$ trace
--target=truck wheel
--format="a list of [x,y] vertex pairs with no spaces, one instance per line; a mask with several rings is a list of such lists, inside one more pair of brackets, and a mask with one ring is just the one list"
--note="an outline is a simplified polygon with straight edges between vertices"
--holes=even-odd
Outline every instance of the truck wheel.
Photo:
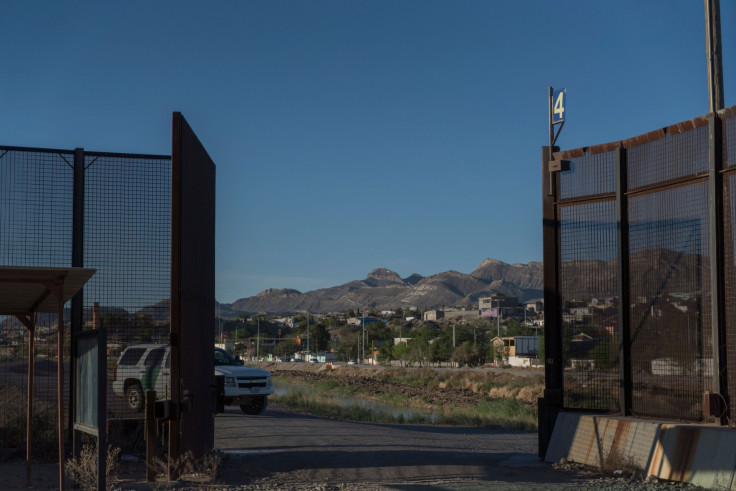
[[144,406],[144,398],[142,388],[139,383],[133,383],[126,389],[125,394],[127,403],[130,409],[137,411],[141,411]]
[[248,415],[257,415],[261,413],[266,409],[267,405],[267,397],[263,396],[261,397],[255,397],[251,398],[249,402],[245,404],[240,405],[241,410]]

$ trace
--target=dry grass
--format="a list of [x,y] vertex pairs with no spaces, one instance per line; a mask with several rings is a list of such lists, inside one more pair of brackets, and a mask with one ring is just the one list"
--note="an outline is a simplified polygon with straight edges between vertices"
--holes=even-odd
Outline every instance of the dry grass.
[[[0,384],[0,443],[0,461],[9,460],[20,457],[24,457],[26,442],[26,394],[15,386]],[[34,460],[42,462],[52,462],[58,459],[56,420],[56,407],[55,403],[35,398],[33,407],[32,434],[32,450]]]
[[[77,486],[84,490],[97,490],[97,449],[95,444],[88,444],[83,447],[79,457],[67,461],[65,468],[66,475],[75,482]],[[114,489],[117,482],[117,468],[120,449],[116,447],[112,447],[108,446],[107,451],[105,467],[107,489]]]
[[601,473],[609,475],[618,475],[619,472],[622,476],[635,477],[643,471],[636,463],[635,459],[631,456],[626,456],[618,449],[611,449],[608,455],[605,456],[601,464],[599,469]]
[[544,392],[544,387],[540,385],[534,385],[536,386],[518,387],[511,387],[505,386],[499,387],[495,387],[489,390],[488,395],[494,399],[515,399],[530,404],[536,404],[538,398],[542,397]]
[[[171,464],[174,471],[178,476],[178,481],[190,484],[211,484],[216,480],[217,472],[222,459],[217,455],[213,453],[207,454],[201,460],[196,460],[190,452],[188,452],[173,460]],[[168,473],[169,469],[166,461],[158,458],[154,458],[153,465],[157,478],[164,481],[168,479]]]

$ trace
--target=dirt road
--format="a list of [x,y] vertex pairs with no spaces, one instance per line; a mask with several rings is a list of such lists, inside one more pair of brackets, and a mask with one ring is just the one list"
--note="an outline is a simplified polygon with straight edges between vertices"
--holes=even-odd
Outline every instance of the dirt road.
[[216,418],[216,445],[223,457],[218,474],[218,481],[233,486],[248,485],[248,489],[419,489],[423,487],[449,489],[568,489],[584,483],[584,477],[554,470],[537,459],[537,434],[527,432],[495,431],[483,429],[416,425],[392,425],[335,421],[296,414],[279,408],[270,408],[260,417],[247,418],[233,408]]
[[[230,408],[215,418],[215,445],[221,460],[214,483],[210,477],[200,475],[177,482],[145,483],[144,468],[140,463],[123,465],[115,489],[136,490],[167,489],[205,489],[214,491],[255,490],[343,491],[440,489],[461,491],[498,490],[524,491],[535,490],[653,490],[667,490],[673,487],[663,483],[651,484],[624,479],[612,479],[557,470],[539,461],[536,454],[537,433],[426,425],[393,425],[336,421],[293,413],[278,407],[270,407],[259,417],[246,417],[236,408]],[[3,488],[25,488],[25,463],[21,460],[0,463],[0,473],[3,477]],[[58,467],[54,464],[34,464],[32,485],[36,489],[58,489]]]

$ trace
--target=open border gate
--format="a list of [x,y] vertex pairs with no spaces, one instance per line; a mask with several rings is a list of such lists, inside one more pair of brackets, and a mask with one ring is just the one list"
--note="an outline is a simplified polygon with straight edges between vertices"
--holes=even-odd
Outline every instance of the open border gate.
[[[214,375],[212,350],[200,349],[214,340],[214,313],[215,165],[184,118],[178,111],[172,118],[172,155],[150,155],[0,146],[0,264],[9,266],[84,267],[97,269],[97,274],[67,306],[64,325],[59,327],[55,313],[37,317],[36,345],[41,357],[35,364],[33,404],[35,419],[54,421],[59,410],[71,431],[75,391],[72,380],[75,337],[100,325],[107,331],[110,360],[117,360],[125,346],[150,343],[171,344],[172,396],[175,419],[169,438],[172,458],[189,453],[197,459],[214,446]],[[28,358],[22,347],[29,331],[14,318],[0,317],[0,392],[6,400],[16,400],[28,387],[27,376],[12,368]],[[122,431],[110,433],[111,444],[117,436],[127,437],[143,415],[125,407],[125,400],[112,393],[116,364],[108,364],[107,425],[114,419]],[[58,356],[50,350],[48,339],[54,339],[60,327],[63,331],[65,376],[63,408],[56,405],[56,371],[49,359]],[[7,403],[0,408],[0,442],[22,449],[24,437],[16,431],[18,409]],[[57,459],[58,450],[44,441],[54,441],[54,432],[42,431],[45,425],[39,423],[33,450],[39,459]]]

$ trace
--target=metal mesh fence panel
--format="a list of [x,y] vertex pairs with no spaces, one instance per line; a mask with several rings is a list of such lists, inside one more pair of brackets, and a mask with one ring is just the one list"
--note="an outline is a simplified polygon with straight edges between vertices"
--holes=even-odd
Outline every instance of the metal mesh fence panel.
[[[108,345],[108,419],[142,419],[142,395],[146,389],[155,389],[160,397],[165,397],[169,384],[167,367],[153,356],[168,357],[169,319],[171,268],[171,158],[87,154],[85,166],[85,267],[97,268],[97,272],[85,287],[85,312],[89,313],[94,303],[99,303],[100,324],[107,329]],[[135,347],[156,344],[161,348],[148,347],[149,353]],[[120,356],[128,349],[126,364],[121,364]],[[132,352],[142,355],[133,360]]]
[[8,150],[0,150],[0,204],[0,264],[16,266],[38,266],[69,267],[71,259],[73,170],[73,153]]
[[575,205],[568,205],[560,207],[560,237],[561,247],[560,270],[560,287],[562,311],[563,365],[565,369],[565,406],[573,408],[615,410],[619,405],[618,396],[619,384],[617,328],[618,324],[617,292],[618,288],[617,232],[615,199]]
[[[714,400],[729,401],[730,419],[736,418],[736,304],[730,301],[736,292],[736,106],[620,142],[554,153],[555,160],[570,160],[570,169],[560,172],[558,194],[545,194],[545,298],[554,303],[545,319],[552,339],[560,339],[563,361],[561,368],[548,363],[546,373],[552,408],[561,390],[564,408],[619,409],[627,415],[690,421],[724,421]],[[616,352],[609,342],[609,358],[603,357],[605,332],[619,331],[621,344]],[[596,323],[594,314],[610,310],[599,307],[601,299],[619,306]],[[725,354],[716,361],[714,344],[725,342]],[[714,331],[714,314],[726,324]],[[712,187],[722,185],[723,199],[721,211],[720,193]],[[610,363],[609,379],[605,379],[604,363]],[[723,223],[710,223],[722,211]],[[559,357],[555,343],[547,354]],[[556,229],[549,228],[550,217],[556,217]],[[723,272],[724,291],[717,290]],[[545,179],[550,167],[543,161]],[[556,253],[560,263],[549,262]],[[618,180],[616,165],[623,166]],[[723,259],[724,271],[716,270]],[[551,231],[559,235],[554,244]]]
[[[736,293],[736,174],[732,173],[724,177],[724,264],[725,268],[724,277],[726,299],[732,299]],[[727,300],[726,309],[727,352],[728,368],[729,394],[736,394],[736,366],[733,362],[736,358],[736,343],[732,342],[736,339],[736,303]],[[730,418],[736,417],[736,413],[732,404]]]
[[633,375],[632,407],[634,414],[692,420],[702,420],[702,395],[708,381],[712,376],[712,354],[710,296],[709,226],[709,194],[707,180],[698,183],[634,197],[629,200],[629,228],[631,292],[631,359]]
[[[736,173],[730,172],[724,176],[723,184],[724,188],[723,204],[724,208],[723,218],[724,222],[724,269],[726,308],[725,312],[727,345],[726,353],[727,365],[728,392],[731,396],[730,415],[731,420],[736,419],[736,409],[733,401],[736,394],[736,303],[728,300],[735,298],[736,294]],[[723,168],[733,170],[736,165],[736,115],[730,115],[722,120],[723,136],[722,140],[723,160]]]
[[[73,188],[73,152],[4,148],[0,147],[0,264],[11,266],[36,266],[69,267],[71,263]],[[28,386],[27,373],[29,332],[15,317],[0,316],[0,445],[8,451],[0,453],[5,458],[24,454],[25,448],[25,408]],[[58,314],[39,314],[36,320],[33,409],[33,437],[34,457],[43,460],[54,460],[58,458],[56,425],[57,415],[57,352]],[[70,340],[67,334],[63,356],[68,368]],[[65,393],[68,393],[69,378],[65,377]],[[69,409],[65,398],[64,410],[66,419]]]
[[628,152],[628,189],[630,190],[708,172],[708,126],[704,125],[681,133],[667,133],[662,137],[648,143],[631,147]]
[[583,156],[570,158],[570,170],[560,173],[560,194],[562,199],[576,198],[576,197],[597,195],[615,192],[616,167],[615,152],[593,154],[586,151]]
[[731,114],[726,117],[722,118],[723,136],[722,140],[723,152],[723,168],[736,167],[736,111],[731,111]]
[[[84,288],[83,329],[91,328],[94,321],[108,330],[108,419],[142,420],[141,408],[132,406],[123,381],[116,380],[118,356],[129,346],[156,343],[163,345],[162,356],[168,356],[169,315],[171,270],[171,159],[166,157],[86,153],[84,177],[84,265],[98,271]],[[74,151],[0,148],[0,265],[70,267],[72,258],[74,183]],[[15,449],[0,455],[23,455],[25,444],[25,401],[27,389],[28,331],[16,318],[6,316],[0,318],[0,441],[3,447]],[[38,313],[35,341],[36,355],[34,381],[34,458],[53,460],[58,458],[56,426],[57,402],[56,344],[58,329],[57,315]],[[141,389],[154,388],[165,398],[168,382],[166,362],[144,367],[145,374],[136,376]],[[70,353],[70,307],[67,303],[65,321],[64,421],[69,421]],[[93,316],[93,304],[99,304],[98,319]]]

